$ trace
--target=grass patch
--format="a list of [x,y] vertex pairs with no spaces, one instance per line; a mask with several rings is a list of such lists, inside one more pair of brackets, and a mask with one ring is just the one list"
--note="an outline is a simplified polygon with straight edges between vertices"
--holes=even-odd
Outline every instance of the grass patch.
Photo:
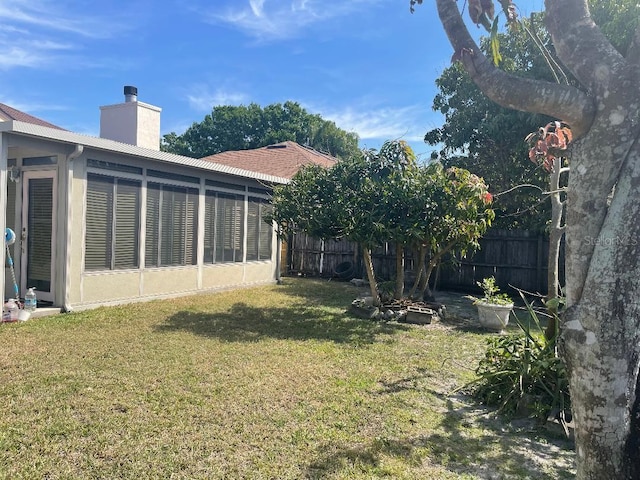
[[54,316],[0,327],[0,478],[121,478],[224,478],[279,479],[436,478],[441,479],[508,478],[571,478],[573,453],[556,446],[552,441],[501,424],[463,397],[449,397],[448,392],[472,379],[472,371],[483,354],[486,334],[452,325],[412,326],[355,319],[345,309],[358,292],[349,284],[307,279],[285,279],[284,284]]

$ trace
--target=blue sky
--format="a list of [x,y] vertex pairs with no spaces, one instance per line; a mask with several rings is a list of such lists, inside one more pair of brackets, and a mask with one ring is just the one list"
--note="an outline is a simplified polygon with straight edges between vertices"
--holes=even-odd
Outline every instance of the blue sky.
[[334,121],[341,128],[358,133],[361,147],[378,148],[386,139],[403,138],[426,160],[432,148],[422,142],[425,132],[442,124],[442,117],[430,109],[436,90],[434,81],[450,61],[452,50],[437,19],[434,2],[427,1],[410,15],[409,0],[132,0],[128,1],[0,0],[0,101],[73,131],[97,136],[99,129],[99,106],[123,102],[123,85],[138,86],[139,100],[162,108],[161,133],[182,132],[195,121],[201,121],[214,105],[258,103],[262,106],[289,100],[297,101],[308,111]]

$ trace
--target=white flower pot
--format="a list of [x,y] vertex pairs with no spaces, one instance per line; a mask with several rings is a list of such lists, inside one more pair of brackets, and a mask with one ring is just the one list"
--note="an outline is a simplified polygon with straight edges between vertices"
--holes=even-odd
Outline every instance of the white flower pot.
[[477,302],[476,304],[478,309],[479,319],[481,326],[488,330],[496,332],[501,332],[508,324],[510,314],[513,309],[513,303],[505,305],[494,304],[483,302]]

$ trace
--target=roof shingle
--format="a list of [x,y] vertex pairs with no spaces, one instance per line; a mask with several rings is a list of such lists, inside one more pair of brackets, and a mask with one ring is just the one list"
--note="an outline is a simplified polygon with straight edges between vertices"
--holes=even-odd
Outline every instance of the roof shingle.
[[39,118],[26,113],[11,107],[5,104],[0,103],[0,121],[7,121],[14,120],[37,125],[46,127],[53,128],[60,130],[66,130],[62,128]]
[[309,147],[302,146],[292,141],[285,142],[250,150],[228,151],[202,158],[203,160],[256,172],[289,179],[304,165],[311,164],[317,164],[328,168],[336,164],[337,158],[321,153]]

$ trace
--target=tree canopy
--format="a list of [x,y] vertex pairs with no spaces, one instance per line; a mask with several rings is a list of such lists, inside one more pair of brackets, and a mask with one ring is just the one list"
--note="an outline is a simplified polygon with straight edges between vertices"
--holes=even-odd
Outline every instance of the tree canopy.
[[288,101],[283,104],[277,103],[269,105],[263,108],[254,103],[244,106],[217,106],[200,122],[195,122],[181,135],[172,132],[163,136],[161,147],[163,151],[199,158],[231,150],[241,150],[257,148],[285,141],[293,141],[340,158],[347,158],[358,153],[358,135],[352,132],[347,132],[337,127],[335,123],[324,119],[319,114],[310,114],[296,102]]
[[[427,132],[425,136],[425,143],[442,146],[440,150],[432,154],[446,166],[461,166],[482,177],[497,196],[494,206],[496,213],[495,225],[501,228],[520,228],[535,231],[543,231],[549,217],[549,203],[541,193],[546,187],[546,172],[536,165],[527,161],[527,146],[523,140],[526,136],[548,122],[550,118],[539,114],[517,111],[503,107],[489,100],[476,85],[460,63],[455,63],[444,71],[436,81],[439,92],[433,100],[433,109],[445,115],[445,123],[440,127]],[[530,78],[542,78],[554,82],[553,72],[549,67],[540,47],[534,42],[534,38],[545,48],[552,48],[540,15],[533,15],[528,19],[523,20],[522,27],[497,36],[501,58],[500,67],[505,71]],[[484,38],[481,47],[488,55],[492,47],[490,38]],[[519,185],[531,185],[526,187],[512,189]]]
[[[421,265],[426,258],[430,260],[429,266],[423,270],[428,278],[436,263],[447,251],[473,248],[492,220],[491,197],[483,180],[461,168],[444,169],[440,164],[418,165],[412,149],[403,141],[384,142],[380,150],[367,150],[361,155],[338,163],[329,170],[314,166],[303,167],[288,185],[275,186],[273,198],[274,209],[270,218],[278,223],[282,233],[303,232],[318,238],[346,238],[361,245],[372,294],[377,299],[376,281],[370,255],[371,249],[387,242],[395,243],[398,248],[397,258],[401,260],[404,246],[420,250]],[[395,298],[403,297],[403,265],[397,263]]]
[[[460,62],[454,64],[444,70],[436,82],[439,91],[433,101],[432,108],[445,116],[444,125],[426,133],[424,142],[441,148],[431,155],[447,166],[460,166],[482,177],[496,196],[494,207],[496,214],[495,226],[502,228],[520,228],[535,231],[544,230],[550,217],[550,203],[542,193],[547,187],[547,173],[539,166],[527,161],[527,146],[524,141],[525,137],[550,121],[548,116],[515,110],[501,106],[489,100],[475,84]],[[522,20],[518,27],[497,35],[501,58],[500,67],[503,71],[525,77],[572,84],[578,83],[569,70],[559,70],[560,64],[542,14],[534,14]],[[626,53],[632,38],[633,28],[638,22],[638,8],[636,0],[590,0],[592,17],[619,52]],[[482,50],[489,56],[492,42],[487,36],[481,43]],[[527,184],[535,187],[512,188]]]

